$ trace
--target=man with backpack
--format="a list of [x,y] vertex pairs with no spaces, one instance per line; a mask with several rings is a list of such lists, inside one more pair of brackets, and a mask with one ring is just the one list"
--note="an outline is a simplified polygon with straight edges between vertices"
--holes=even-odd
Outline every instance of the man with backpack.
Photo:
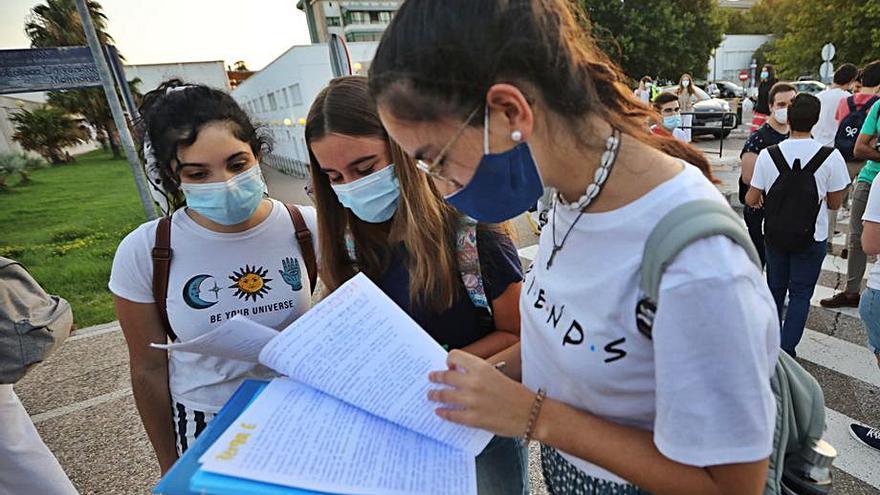
[[862,218],[867,203],[871,183],[880,170],[880,157],[871,153],[870,141],[876,139],[878,124],[877,102],[880,102],[880,59],[869,64],[863,69],[860,79],[862,85],[857,94],[842,101],[838,113],[840,125],[835,141],[835,146],[847,161],[850,176],[855,178],[856,182],[852,194],[850,224],[847,246],[847,281],[845,290],[819,302],[824,308],[859,307],[861,286],[866,268],[867,258],[861,246]]
[[744,206],[743,215],[751,238],[759,255],[762,267],[765,263],[764,238],[763,230],[764,212],[761,207],[753,208],[746,204],[746,196],[759,153],[767,147],[778,144],[788,138],[789,131],[787,113],[787,108],[797,93],[796,89],[793,85],[786,83],[777,83],[770,89],[768,98],[770,111],[770,115],[766,122],[749,136],[741,152],[741,175],[739,183],[739,200]]
[[[781,347],[792,357],[796,356],[795,349],[802,335],[810,307],[810,303],[826,252],[828,208],[837,209],[842,202],[844,192],[850,182],[845,163],[839,151],[823,145],[811,137],[811,130],[818,120],[820,111],[820,102],[815,96],[804,93],[796,96],[788,110],[788,118],[791,134],[788,140],[763,150],[757,159],[746,201],[753,208],[764,207],[764,227],[768,285],[775,300],[782,325]],[[786,294],[789,298],[788,310],[782,318]]]

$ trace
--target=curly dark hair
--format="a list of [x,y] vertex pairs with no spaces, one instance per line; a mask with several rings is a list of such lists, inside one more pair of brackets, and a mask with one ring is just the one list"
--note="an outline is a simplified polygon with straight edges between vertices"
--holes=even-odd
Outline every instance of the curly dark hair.
[[249,144],[253,153],[258,159],[270,150],[270,141],[251,120],[249,116],[228,93],[200,84],[187,84],[179,79],[172,79],[162,83],[159,87],[145,95],[139,108],[140,118],[136,123],[136,132],[143,146],[145,139],[149,139],[162,187],[167,194],[171,212],[185,204],[185,198],[179,186],[179,177],[171,162],[176,161],[178,147],[194,144],[200,130],[207,124],[214,122],[227,122],[236,138]]

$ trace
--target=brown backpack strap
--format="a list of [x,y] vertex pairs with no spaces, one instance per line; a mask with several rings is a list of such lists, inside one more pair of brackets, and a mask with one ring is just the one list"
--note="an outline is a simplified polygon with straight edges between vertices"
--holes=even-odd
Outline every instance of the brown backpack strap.
[[298,207],[292,204],[286,204],[295,229],[295,233],[306,267],[305,266],[310,282],[311,292],[314,293],[316,287],[317,269],[316,257],[312,241],[312,235]]
[[166,333],[172,342],[178,340],[169,323],[167,312],[167,295],[170,272],[170,263],[172,256],[172,250],[170,246],[171,228],[171,218],[166,216],[160,219],[157,226],[155,243],[152,251],[153,269],[152,285],[154,298],[159,310],[161,322],[165,328]]

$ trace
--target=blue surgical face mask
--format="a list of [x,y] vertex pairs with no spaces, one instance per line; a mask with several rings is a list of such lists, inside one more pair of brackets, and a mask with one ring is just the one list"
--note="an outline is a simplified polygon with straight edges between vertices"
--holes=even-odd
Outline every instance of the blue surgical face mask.
[[362,220],[369,223],[381,223],[389,220],[394,214],[397,208],[400,195],[399,182],[394,171],[394,164],[390,164],[384,168],[367,176],[347,184],[331,185],[340,202]]
[[682,117],[679,115],[672,116],[667,116],[663,117],[663,127],[668,130],[672,130],[680,126],[682,122]]
[[760,73],[760,77],[763,79],[767,79],[769,76],[769,72],[765,71],[763,71]]
[[255,165],[248,170],[224,182],[198,184],[182,183],[181,188],[186,198],[187,206],[203,216],[216,223],[224,225],[233,225],[241,223],[250,218],[256,210],[264,196],[265,187],[259,165]]
[[508,151],[494,154],[490,153],[488,135],[489,115],[487,106],[484,119],[484,154],[478,165],[473,177],[462,189],[446,197],[447,202],[463,213],[479,221],[493,223],[506,221],[526,211],[535,204],[543,192],[543,185],[535,162],[529,147],[525,142],[518,144]]

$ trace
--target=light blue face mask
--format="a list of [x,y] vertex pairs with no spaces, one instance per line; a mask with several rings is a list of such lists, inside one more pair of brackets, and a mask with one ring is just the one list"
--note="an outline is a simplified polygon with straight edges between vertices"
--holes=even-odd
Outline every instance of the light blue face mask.
[[682,118],[679,114],[674,116],[667,116],[663,117],[663,127],[668,130],[671,131],[676,128],[680,126],[682,122]]
[[187,206],[203,216],[216,223],[224,225],[233,225],[241,223],[250,218],[255,212],[264,196],[265,187],[259,164],[247,170],[224,182],[197,184],[182,183],[181,188],[186,198]]
[[331,185],[340,202],[362,220],[369,223],[381,223],[389,220],[395,212],[399,201],[400,192],[398,179],[394,171],[394,164],[390,164],[384,168],[367,176],[347,184]]

